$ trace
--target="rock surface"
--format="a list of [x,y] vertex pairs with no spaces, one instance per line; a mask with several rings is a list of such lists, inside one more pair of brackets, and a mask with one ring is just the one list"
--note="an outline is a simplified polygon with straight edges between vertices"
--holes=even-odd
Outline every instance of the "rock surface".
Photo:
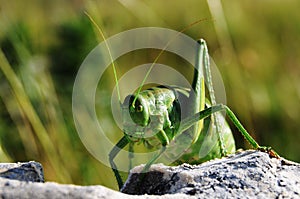
[[13,179],[21,181],[41,182],[44,182],[44,178],[42,165],[39,163],[32,161],[24,163],[0,163],[0,177],[4,178]]
[[155,195],[183,193],[187,195],[194,196],[201,198],[300,198],[300,164],[283,159],[270,158],[268,154],[262,152],[249,150],[241,152],[226,158],[218,159],[195,166],[185,164],[175,167],[165,166],[161,164],[153,165],[149,173],[143,174],[139,173],[143,168],[143,166],[136,167],[132,170],[130,175],[122,190],[123,193],[132,194],[148,194]]
[[[150,172],[143,176],[143,181],[141,181],[141,174],[137,172],[142,171],[142,165],[133,169],[122,191],[126,193],[121,193],[102,186],[87,186],[65,185],[52,182],[40,183],[43,182],[43,177],[42,168],[40,164],[33,162],[13,164],[0,165],[0,197],[3,198],[92,198],[146,198],[150,199],[167,198],[216,198],[300,198],[300,164],[281,159],[270,158],[268,154],[256,151],[243,151],[243,152],[224,158],[215,160],[195,166],[185,164],[180,166],[174,167],[165,166],[161,164],[152,165]],[[31,176],[34,172],[38,177],[28,177],[29,172]],[[128,194],[140,194],[141,196]],[[12,180],[14,178],[19,180]]]
[[[41,183],[36,183],[5,179],[0,179],[0,197],[7,199],[13,199],[17,198],[28,199],[36,198],[41,199],[59,199],[64,198],[81,199],[142,199],[161,199],[161,196],[134,196],[125,194],[112,190],[100,185],[96,186],[87,186],[65,185],[51,182]],[[190,199],[190,197],[186,195],[182,194],[178,194],[174,195],[166,195],[162,198],[171,199]]]

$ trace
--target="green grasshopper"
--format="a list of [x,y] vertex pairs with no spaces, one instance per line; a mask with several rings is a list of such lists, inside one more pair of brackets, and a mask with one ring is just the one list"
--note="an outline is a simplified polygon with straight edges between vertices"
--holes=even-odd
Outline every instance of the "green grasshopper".
[[[201,38],[198,42],[195,70],[192,85],[192,89],[183,88],[178,86],[168,86],[162,85],[142,90],[143,82],[135,94],[127,96],[121,105],[123,124],[123,136],[112,149],[109,154],[109,161],[117,181],[120,190],[123,185],[123,181],[115,163],[114,159],[123,148],[129,145],[129,156],[130,160],[129,164],[129,168],[133,167],[131,161],[134,148],[134,144],[143,143],[146,148],[150,149],[154,147],[161,149],[144,166],[143,172],[147,172],[151,165],[170,148],[174,142],[180,143],[190,140],[191,146],[183,151],[174,164],[187,163],[195,164],[210,160],[215,158],[219,158],[231,153],[235,153],[235,145],[232,133],[221,112],[224,110],[232,122],[254,149],[268,152],[271,156],[280,157],[269,147],[261,146],[256,142],[242,125],[232,111],[225,105],[216,103],[210,68],[208,49],[205,41]],[[206,144],[204,137],[210,134],[217,134],[217,142],[204,157],[199,157],[199,150],[202,145]],[[105,42],[105,38],[102,31],[88,14],[87,14],[98,30]],[[205,82],[209,95],[209,101],[205,96]],[[113,68],[116,81],[116,85],[118,90],[118,85],[114,63]],[[106,44],[108,51],[110,51],[109,46]]]
[[[124,135],[114,147],[109,154],[109,160],[113,171],[117,180],[120,190],[123,185],[122,179],[113,160],[121,149],[129,144],[129,152],[133,152],[133,145],[136,143],[143,143],[147,148],[160,147],[160,151],[149,160],[144,167],[143,172],[146,172],[155,161],[165,152],[171,141],[177,139],[182,140],[186,138],[191,139],[193,144],[187,153],[182,155],[177,162],[200,163],[215,158],[223,157],[227,154],[235,152],[234,138],[229,127],[220,111],[224,110],[233,123],[251,145],[255,149],[268,152],[277,158],[277,154],[268,147],[260,146],[250,135],[242,125],[232,111],[227,106],[220,104],[216,104],[212,82],[207,45],[202,38],[198,43],[196,66],[192,85],[193,93],[190,90],[176,86],[158,86],[142,91],[138,90],[135,94],[127,96],[122,104],[123,126]],[[218,136],[218,143],[205,157],[197,158],[199,148],[203,143],[203,136],[209,133],[216,133]],[[187,115],[181,115],[180,108],[179,98],[184,98],[190,108]],[[210,103],[205,97],[205,88],[204,84],[205,80],[199,73],[199,71],[204,71],[210,98]],[[209,122],[213,122],[213,128],[209,128]],[[149,134],[156,134],[149,138]]]

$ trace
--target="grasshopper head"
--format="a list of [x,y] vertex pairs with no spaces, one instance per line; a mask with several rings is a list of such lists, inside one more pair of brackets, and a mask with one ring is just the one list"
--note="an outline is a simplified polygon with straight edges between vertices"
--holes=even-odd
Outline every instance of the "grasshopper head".
[[[128,111],[131,118],[131,119],[135,124],[136,125],[144,127],[148,125],[149,123],[149,109],[148,111],[149,106],[147,100],[142,97],[142,96],[128,95],[124,101],[123,108],[124,111]],[[134,103],[134,101],[135,97],[136,99]]]

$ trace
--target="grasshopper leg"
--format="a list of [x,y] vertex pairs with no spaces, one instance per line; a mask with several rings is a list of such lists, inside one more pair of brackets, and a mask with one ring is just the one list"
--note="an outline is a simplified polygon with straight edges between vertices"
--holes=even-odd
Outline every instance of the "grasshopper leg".
[[260,151],[266,152],[272,157],[278,158],[280,157],[271,147],[261,146],[256,142],[254,138],[250,135],[242,125],[233,112],[227,106],[223,105],[222,105],[226,112],[226,113],[230,119],[237,128],[254,149],[256,149]]
[[134,145],[134,142],[130,142],[129,145],[129,151],[128,155],[129,161],[129,171],[132,167],[132,160],[134,157],[134,147],[133,149]]
[[120,151],[123,148],[129,143],[128,138],[125,136],[123,136],[119,141],[113,148],[110,152],[109,155],[109,161],[112,169],[117,180],[119,189],[121,189],[123,185],[123,181],[117,168],[116,165],[113,160]]
[[[199,66],[197,66],[201,69],[204,69],[205,77],[206,82],[210,97],[210,100],[213,107],[217,106],[216,103],[212,81],[212,77],[210,67],[209,56],[207,46],[205,40],[201,39],[198,42],[200,47],[199,48]],[[221,105],[223,110],[225,110],[227,115],[242,134],[246,140],[250,143],[253,148],[262,151],[268,152],[271,156],[275,157],[279,157],[279,155],[269,147],[260,146],[255,140],[246,130],[242,125],[234,114],[227,106],[223,105]],[[225,150],[223,138],[222,134],[220,121],[219,121],[217,116],[213,113],[212,114],[213,119],[215,122],[216,130],[217,132],[221,155],[224,156],[227,154],[227,151]]]
[[226,110],[225,111],[226,113],[232,122],[244,137],[250,144],[254,149],[261,151],[266,152],[272,157],[279,158],[280,156],[273,150],[269,147],[264,146],[260,146],[255,140],[247,131],[240,122],[232,111],[227,106],[222,104],[218,104],[208,108],[195,114],[184,119],[182,122],[179,132],[182,132],[191,127],[194,123],[198,121],[206,118],[217,112]]
[[[208,49],[205,40],[201,39],[198,42],[200,46],[200,49],[202,49],[199,53],[199,61],[204,71],[205,77],[206,82],[210,98],[211,104],[213,106],[217,104],[216,101],[215,94],[212,81],[212,77],[211,73],[209,56],[208,51]],[[218,143],[220,148],[220,152],[221,156],[225,156],[227,153],[227,152],[224,145],[224,139],[223,139],[221,123],[215,113],[212,116],[212,121],[214,121],[218,138]]]
[[150,167],[160,156],[166,149],[166,146],[169,145],[169,140],[164,130],[160,130],[157,134],[156,136],[160,139],[162,143],[162,147],[160,151],[151,158],[144,167],[142,172],[144,173],[148,171]]
[[162,153],[166,150],[166,146],[162,146],[161,150],[155,155],[151,158],[151,160],[147,162],[147,163],[144,167],[142,172],[144,173],[148,171],[150,167],[155,161],[156,160],[159,158]]

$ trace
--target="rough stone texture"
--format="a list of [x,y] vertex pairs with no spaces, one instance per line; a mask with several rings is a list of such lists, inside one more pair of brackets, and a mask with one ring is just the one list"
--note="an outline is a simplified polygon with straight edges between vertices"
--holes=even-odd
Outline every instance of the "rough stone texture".
[[[78,198],[87,199],[91,198],[95,199],[99,198],[104,199],[120,199],[118,198],[130,199],[141,198],[140,196],[134,196],[121,193],[102,186],[87,186],[65,185],[52,182],[40,183],[44,182],[44,178],[42,165],[39,163],[31,161],[32,162],[20,163],[0,163],[0,198],[11,199],[20,198],[25,199],[40,198],[38,199]],[[186,199],[191,198],[184,194],[179,194],[173,195],[165,195],[164,198],[169,199],[173,198],[178,199]],[[159,196],[148,196],[146,195],[141,197],[147,199],[155,199],[162,198]]]
[[[102,186],[87,186],[65,185],[52,182],[41,183],[43,178],[42,168],[40,164],[34,162],[0,165],[0,198],[40,198],[44,199],[57,198],[96,198],[108,199],[113,198],[136,199],[140,198],[151,199],[163,199],[208,198],[300,198],[300,164],[281,159],[270,158],[268,154],[256,151],[245,151],[226,158],[214,160],[200,165],[194,166],[186,164],[180,166],[174,167],[165,166],[161,164],[153,165],[148,173],[143,176],[137,172],[142,171],[142,166],[134,168],[122,191],[132,194],[139,194],[142,196],[125,194],[107,188]],[[26,178],[36,172],[37,177],[32,177]],[[14,181],[12,178],[20,179]]]
[[[103,186],[87,186],[65,185],[51,182],[41,183],[37,183],[20,181],[0,178],[0,198],[11,199],[19,198],[26,199],[38,198],[39,199],[58,199],[62,198],[83,199],[142,199],[161,199],[161,196],[152,196],[146,195],[140,196],[136,196],[124,194],[107,188]],[[170,199],[190,199],[189,195],[181,194],[171,194],[169,195],[164,195],[163,198]]]
[[184,193],[191,196],[196,196],[200,198],[300,198],[300,164],[283,159],[270,158],[268,154],[262,152],[249,150],[241,152],[226,158],[218,159],[195,166],[184,164],[180,166],[174,167],[165,166],[161,164],[153,165],[150,170],[150,172],[143,175],[139,173],[142,169],[142,166],[136,167],[132,170],[128,179],[121,192],[129,194],[153,194],[157,195],[168,194]]
[[15,179],[21,181],[41,182],[44,182],[44,178],[42,165],[39,163],[32,161],[24,163],[0,163],[0,177],[5,178],[11,179]]

